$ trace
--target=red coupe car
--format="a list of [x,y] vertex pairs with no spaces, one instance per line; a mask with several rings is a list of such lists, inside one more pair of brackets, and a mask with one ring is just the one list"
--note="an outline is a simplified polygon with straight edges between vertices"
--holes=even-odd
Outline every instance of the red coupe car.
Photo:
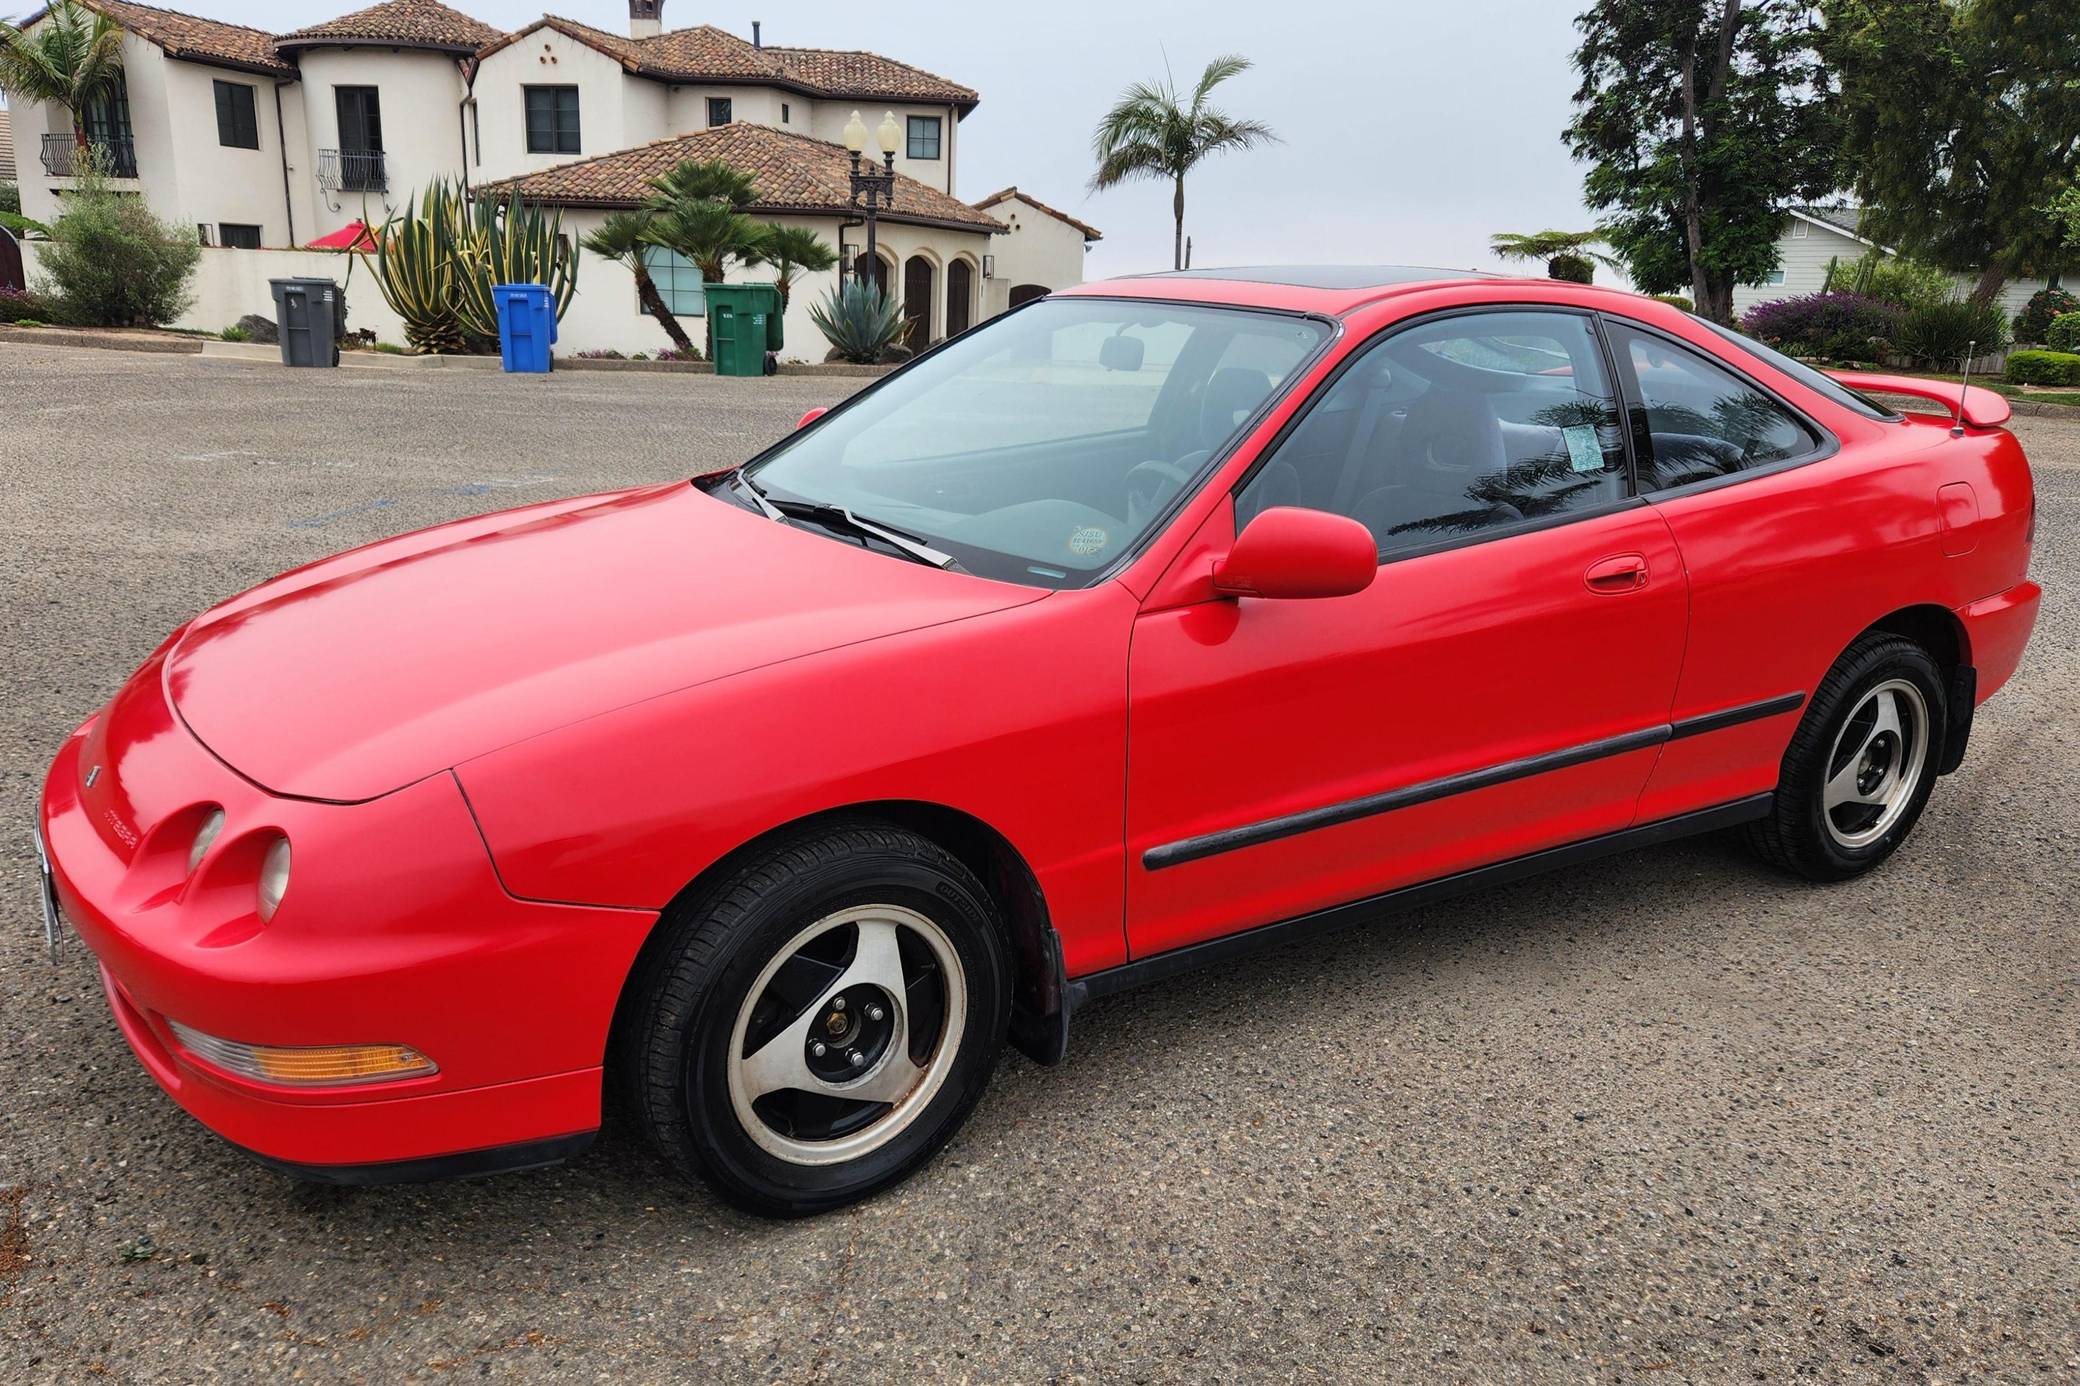
[[[1005,1040],[1052,1062],[1081,1002],[1202,963],[1500,880],[1705,830],[1740,827],[1766,862],[1821,882],[1854,876],[1893,854],[1964,751],[1976,708],[2015,672],[2035,617],[2033,481],[1998,394],[1910,379],[1822,374],[1669,306],[1592,287],[1397,268],[1172,273],[1092,285],[1034,303],[943,344],[729,473],[488,515],[377,543],[276,578],[178,629],[56,756],[39,812],[49,929],[84,936],[129,1045],[180,1106],[265,1162],[308,1178],[356,1183],[535,1166],[585,1149],[616,1094],[673,1167],[749,1208],[791,1215],[833,1207],[900,1180],[948,1140],[977,1102]],[[1857,390],[1925,397],[1903,416]]]

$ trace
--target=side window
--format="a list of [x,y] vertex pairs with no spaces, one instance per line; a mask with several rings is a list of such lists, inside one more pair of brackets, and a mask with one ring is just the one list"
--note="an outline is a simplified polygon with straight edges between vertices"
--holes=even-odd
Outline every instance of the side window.
[[1446,317],[1397,332],[1365,350],[1283,441],[1238,497],[1238,526],[1272,505],[1302,506],[1352,516],[1371,529],[1382,555],[1620,501],[1629,495],[1620,409],[1593,327],[1582,315],[1532,310],[1499,310]]
[[1701,354],[1654,335],[1614,323],[1610,327],[1613,345],[1633,377],[1644,416],[1639,429],[1641,490],[1662,490],[1733,474],[1804,455],[1818,444],[1811,431],[1771,396]]

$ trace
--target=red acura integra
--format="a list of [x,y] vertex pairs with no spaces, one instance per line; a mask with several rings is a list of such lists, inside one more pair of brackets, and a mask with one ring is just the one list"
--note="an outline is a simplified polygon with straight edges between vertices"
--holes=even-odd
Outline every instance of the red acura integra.
[[[674,1167],[752,1209],[791,1214],[830,1208],[899,1180],[947,1141],[976,1103],[1005,1040],[1054,1061],[1079,1003],[1249,948],[1610,851],[1738,825],[1766,862],[1821,882],[1859,874],[1893,853],[1964,752],[1976,707],[2014,673],[2034,621],[2032,476],[1995,393],[1878,376],[1828,377],[1665,305],[1592,287],[1394,269],[1272,269],[1139,277],[1058,294],[951,340],[729,473],[455,522],[315,563],[219,605],[176,632],[56,756],[40,806],[52,929],[71,923],[98,959],[116,1020],[146,1068],[184,1109],[265,1162],[307,1178],[357,1183],[536,1166],[585,1149],[614,1093]],[[1854,387],[1929,398],[1903,418]]]

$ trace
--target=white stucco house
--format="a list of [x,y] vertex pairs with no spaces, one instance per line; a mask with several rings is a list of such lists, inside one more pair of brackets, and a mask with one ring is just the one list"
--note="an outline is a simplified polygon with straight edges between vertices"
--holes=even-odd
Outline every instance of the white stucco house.
[[[981,99],[972,88],[876,53],[770,44],[707,25],[666,29],[662,0],[628,0],[625,33],[551,15],[508,34],[436,0],[391,0],[282,35],[122,0],[76,0],[124,29],[124,83],[85,117],[90,140],[108,153],[115,182],[214,248],[197,275],[197,302],[181,325],[214,330],[249,312],[271,312],[267,279],[305,273],[345,279],[345,264],[295,249],[362,219],[378,225],[433,179],[463,180],[474,192],[535,197],[560,208],[573,236],[643,197],[646,180],[684,158],[728,157],[759,178],[759,216],[811,225],[854,266],[864,258],[865,236],[850,200],[842,132],[856,111],[870,128],[895,120],[897,189],[878,222],[878,264],[866,267],[903,302],[917,344],[942,338],[1038,293],[1082,282],[1083,253],[1099,232],[1012,189],[970,205],[958,197],[959,125]],[[586,255],[560,348],[654,351],[669,338],[638,306],[632,275],[620,265]],[[62,108],[21,102],[14,111],[24,214],[48,224],[75,183],[73,120]],[[821,357],[823,345],[806,312],[836,273],[798,280],[788,321],[789,356]],[[697,318],[705,309],[692,267],[658,250],[651,269],[677,313]],[[353,325],[402,339],[364,271],[348,286]]]
[[[1777,243],[1779,267],[1763,285],[1737,285],[1732,299],[1738,315],[1759,304],[1821,292],[1825,285],[1830,263],[1838,259],[1846,267],[1876,248],[1888,255],[1897,253],[1862,234],[1863,212],[1861,208],[1808,206],[1787,208]],[[2002,310],[2013,317],[2046,282],[2039,279],[2011,279],[1997,298]],[[1960,289],[1969,290],[1969,277],[1960,277]]]

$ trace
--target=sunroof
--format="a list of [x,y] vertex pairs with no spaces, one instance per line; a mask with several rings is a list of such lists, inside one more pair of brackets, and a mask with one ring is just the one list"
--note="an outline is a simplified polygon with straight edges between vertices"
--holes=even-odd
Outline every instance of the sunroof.
[[1362,289],[1395,284],[1449,279],[1499,277],[1471,269],[1405,266],[1293,266],[1252,266],[1194,269],[1131,277],[1173,277],[1266,283],[1334,290]]

